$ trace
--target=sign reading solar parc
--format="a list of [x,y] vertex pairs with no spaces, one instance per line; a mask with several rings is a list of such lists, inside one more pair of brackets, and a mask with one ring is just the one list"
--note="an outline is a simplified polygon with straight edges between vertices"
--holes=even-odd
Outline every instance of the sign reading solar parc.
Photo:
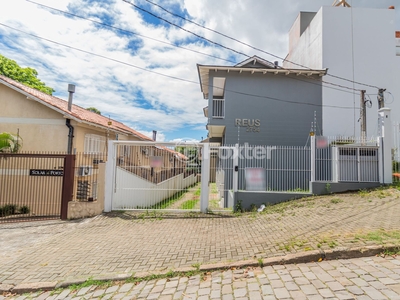
[[55,170],[37,169],[30,169],[30,176],[63,176],[63,170]]

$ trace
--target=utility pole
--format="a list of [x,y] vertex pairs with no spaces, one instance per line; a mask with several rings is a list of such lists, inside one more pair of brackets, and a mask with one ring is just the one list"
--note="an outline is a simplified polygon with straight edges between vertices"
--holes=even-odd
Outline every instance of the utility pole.
[[386,89],[379,89],[377,98],[378,100],[378,105],[379,109],[383,108],[384,106],[384,91],[385,93]]
[[362,144],[365,144],[367,132],[366,134],[366,130],[366,107],[365,95],[366,91],[365,90],[361,90],[360,102],[361,114],[360,120],[361,120],[360,124],[361,126],[361,130]]

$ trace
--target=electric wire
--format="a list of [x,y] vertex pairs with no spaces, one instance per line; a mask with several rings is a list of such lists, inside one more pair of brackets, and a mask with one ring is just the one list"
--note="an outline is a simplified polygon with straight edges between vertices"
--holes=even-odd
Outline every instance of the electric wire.
[[[176,47],[196,53],[233,63],[236,62],[229,60],[215,56],[211,55],[198,51],[183,47],[170,43],[159,40],[143,35],[124,29],[101,22],[97,21],[81,16],[55,8],[30,0],[25,1],[59,12],[75,17],[92,22],[96,24],[111,28],[117,30],[124,32],[129,33],[143,37],[165,44]],[[328,86],[324,87],[343,92],[346,92],[354,95],[354,91],[360,92],[362,90],[359,90],[345,86],[328,82],[326,81],[313,78],[303,74],[309,79],[317,81],[317,83],[313,83],[309,81],[296,78],[290,77],[292,79],[301,81],[320,86],[324,84],[328,84],[337,87],[335,88]],[[353,91],[353,92],[342,90],[340,89],[345,89]],[[285,75],[279,74],[281,77]],[[245,55],[249,57],[251,56]]]
[[[218,31],[205,26],[168,10],[162,6],[153,2],[149,0],[143,0],[154,6],[158,7],[169,14],[170,14],[185,21],[207,30],[234,41],[246,46],[250,48],[271,56],[282,60],[297,66],[311,70],[312,69],[301,64],[296,63],[269,52],[253,46],[249,44],[227,35]],[[359,82],[353,80],[338,76],[334,75],[328,73],[327,76],[329,76],[356,84],[365,86],[373,88],[379,89],[379,87],[372,85]],[[164,21],[166,21],[160,17],[155,15],[148,11],[126,0],[122,0],[125,2],[130,4],[136,8],[152,15]]]
[[[200,82],[169,75],[159,72],[151,70],[141,67],[125,62],[99,54],[78,48],[58,42],[18,29],[2,23],[0,23],[0,26],[2,26],[10,29],[38,39],[42,40],[80,52],[101,58],[121,64],[134,68],[157,75],[175,80],[198,85],[200,84]],[[224,88],[225,92],[229,92],[245,96],[257,98],[267,99],[280,102],[295,104],[310,106],[321,107],[325,107],[345,109],[355,109],[352,107],[345,106],[327,105],[295,101],[282,99],[273,97],[253,94],[247,93],[226,89]],[[216,89],[220,87],[209,86]]]
[[[137,5],[126,0],[122,0],[125,2],[129,4],[137,9],[146,13],[171,25],[172,26],[176,27],[201,39],[206,41],[211,44],[221,47],[225,49],[241,55],[245,56],[249,58],[253,58],[249,55],[244,53],[227,46],[223,45],[220,43],[213,41],[185,28],[155,14]],[[329,82],[323,81],[321,82],[328,84],[329,84],[346,89],[352,90],[360,92],[362,90],[360,89],[356,89],[344,86]],[[306,67],[302,66],[307,69],[312,70],[311,68]]]
[[24,0],[26,1],[58,12],[78,18],[92,22],[96,24],[116,30],[127,33],[135,35],[154,41],[171,46],[176,47],[181,49],[199,54],[213,58],[221,60],[228,62],[235,63],[234,61],[223,58],[195,50],[184,47],[157,39],[141,34],[128,30],[124,29],[108,24],[98,21],[87,18],[79,15],[62,10],[45,5],[31,0]]

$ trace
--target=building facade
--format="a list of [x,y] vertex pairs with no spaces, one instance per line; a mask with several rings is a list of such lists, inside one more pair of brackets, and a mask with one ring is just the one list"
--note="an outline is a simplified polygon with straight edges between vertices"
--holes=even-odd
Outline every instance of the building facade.
[[198,70],[203,96],[208,105],[204,108],[204,113],[208,120],[207,125],[209,142],[218,142],[225,145],[243,144],[256,145],[279,145],[304,146],[307,142],[314,122],[322,127],[322,94],[321,79],[326,70],[311,70],[285,69],[255,56],[235,66],[216,66],[198,65]]
[[323,79],[331,84],[324,84],[322,92],[323,96],[323,129],[321,133],[328,136],[360,136],[360,126],[358,121],[360,117],[360,90],[365,90],[369,108],[367,110],[367,136],[378,136],[377,112],[378,108],[377,94],[379,89],[386,89],[384,94],[385,100],[384,106],[392,108],[393,122],[400,122],[400,104],[398,100],[400,96],[400,34],[396,29],[396,16],[394,7],[378,9],[351,7],[325,7],[321,8],[318,12],[300,12],[289,33],[289,52],[283,65],[286,68],[298,67],[302,66],[310,68],[321,69],[328,68],[328,75]]

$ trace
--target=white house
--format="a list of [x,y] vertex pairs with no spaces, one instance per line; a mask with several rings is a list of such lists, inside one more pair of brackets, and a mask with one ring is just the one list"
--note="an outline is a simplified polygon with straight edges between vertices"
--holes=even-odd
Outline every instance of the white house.
[[[400,122],[400,32],[396,31],[395,24],[395,11],[393,7],[379,9],[351,7],[323,7],[317,12],[301,12],[290,30],[289,45],[289,52],[283,66],[289,68],[303,66],[313,69],[328,69],[328,73],[323,80],[336,85],[323,84],[323,123],[318,134],[356,136],[360,136],[360,126],[358,121],[360,117],[360,91],[354,92],[350,89],[366,90],[366,100],[371,100],[373,106],[367,109],[367,136],[374,136],[378,134],[377,114],[378,106],[377,96],[379,88],[386,89],[385,96],[385,107],[391,107],[394,122]],[[345,86],[351,89],[340,87]]]

